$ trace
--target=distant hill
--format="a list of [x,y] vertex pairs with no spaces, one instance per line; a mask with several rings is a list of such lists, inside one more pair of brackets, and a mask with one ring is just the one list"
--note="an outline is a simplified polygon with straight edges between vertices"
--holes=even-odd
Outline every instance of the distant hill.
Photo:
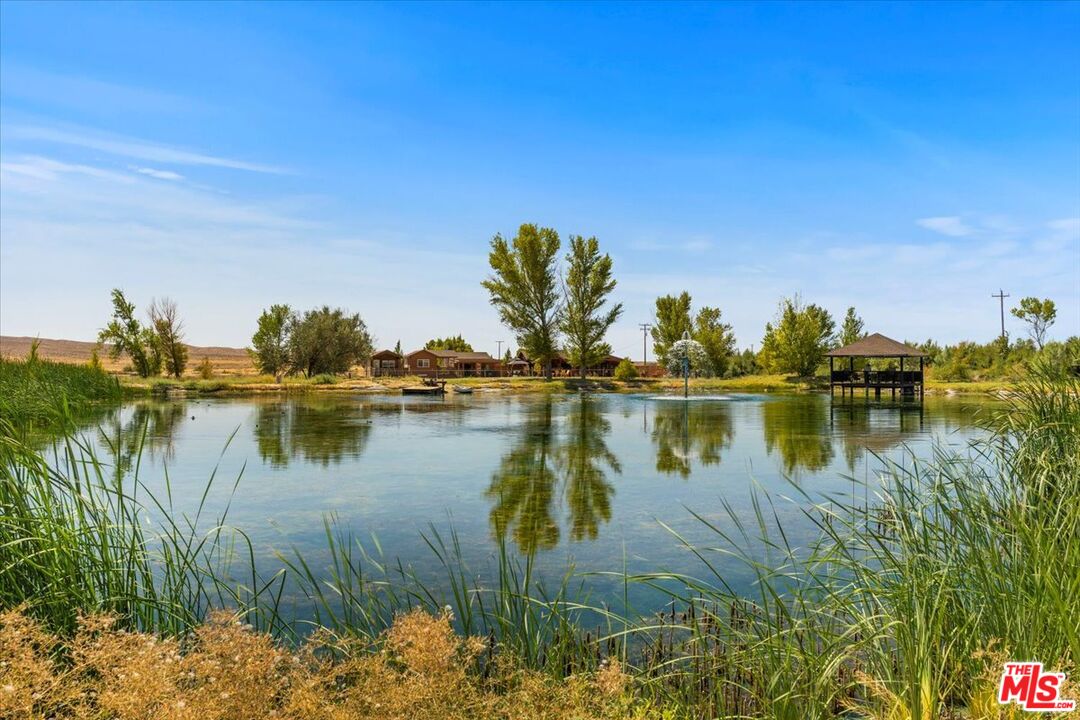
[[[255,374],[255,370],[245,349],[225,347],[208,347],[188,345],[189,353],[188,375],[193,373],[196,365],[205,357],[209,358],[217,373],[233,375],[244,374]],[[97,343],[85,341],[39,338],[38,356],[61,362],[78,363],[88,362]],[[0,336],[0,356],[7,358],[24,358],[29,354],[31,344],[36,338],[26,337]],[[104,368],[113,371],[122,371],[130,364],[127,358],[123,356],[115,361],[111,360],[106,350],[100,350],[99,354]]]

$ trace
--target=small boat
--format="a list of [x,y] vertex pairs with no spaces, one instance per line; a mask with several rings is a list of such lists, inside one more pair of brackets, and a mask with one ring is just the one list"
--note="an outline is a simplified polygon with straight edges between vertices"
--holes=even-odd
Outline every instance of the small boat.
[[454,393],[467,394],[473,394],[473,388],[465,386],[459,385],[452,385]]

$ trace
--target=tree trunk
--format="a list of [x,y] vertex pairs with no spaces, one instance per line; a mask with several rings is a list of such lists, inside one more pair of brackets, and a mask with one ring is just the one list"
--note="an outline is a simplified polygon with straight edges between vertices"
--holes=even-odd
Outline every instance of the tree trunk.
[[582,380],[586,380],[586,368],[583,364],[580,368],[580,379]]
[[552,358],[545,359],[544,376],[547,381],[551,381],[553,376],[552,363]]

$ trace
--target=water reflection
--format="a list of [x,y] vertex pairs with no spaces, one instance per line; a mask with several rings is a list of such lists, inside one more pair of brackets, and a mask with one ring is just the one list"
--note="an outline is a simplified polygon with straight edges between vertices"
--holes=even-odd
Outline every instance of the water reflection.
[[684,478],[689,477],[695,460],[703,466],[720,464],[722,451],[731,446],[735,434],[730,407],[724,402],[665,402],[656,404],[651,438],[656,446],[656,470],[666,474],[678,474]]
[[557,478],[554,465],[555,439],[552,427],[552,401],[548,399],[529,408],[524,417],[520,436],[502,458],[485,495],[494,502],[490,515],[491,525],[496,537],[505,538],[509,534],[522,552],[528,554],[555,547],[559,537],[559,528],[553,516],[554,489]]
[[558,491],[561,487],[569,518],[570,540],[577,541],[597,538],[600,525],[611,519],[611,500],[615,489],[606,476],[608,472],[621,473],[621,464],[605,442],[612,426],[605,416],[602,401],[582,397],[568,403],[564,434],[557,433],[553,419],[553,403],[550,398],[531,405],[526,412],[520,433],[502,459],[485,494],[493,503],[490,515],[491,530],[498,537],[510,537],[522,552],[528,554],[556,547],[560,537],[560,528],[555,516]]
[[187,404],[182,401],[145,401],[132,404],[130,416],[126,417],[123,412],[112,412],[106,419],[99,422],[98,427],[110,454],[113,458],[117,473],[126,473],[131,470],[141,453],[152,460],[174,461],[176,451],[176,435],[181,424],[187,415]]
[[801,470],[816,472],[826,468],[833,459],[834,451],[832,439],[829,433],[829,407],[825,399],[814,396],[796,396],[762,403],[762,423],[765,447],[768,454],[779,453],[784,473],[791,475]]
[[274,468],[286,468],[292,459],[297,458],[327,467],[332,463],[337,465],[347,458],[356,458],[363,452],[372,430],[372,411],[369,405],[335,402],[286,402],[261,403],[257,408],[256,419],[253,429],[260,458]]
[[606,438],[611,430],[611,423],[604,417],[602,404],[598,401],[582,398],[571,409],[567,422],[568,430],[566,439],[558,454],[560,468],[565,478],[566,500],[569,509],[571,540],[596,539],[600,521],[607,522],[611,517],[611,497],[614,493],[614,486],[606,480],[606,468],[617,474],[622,472],[617,456],[607,447]]

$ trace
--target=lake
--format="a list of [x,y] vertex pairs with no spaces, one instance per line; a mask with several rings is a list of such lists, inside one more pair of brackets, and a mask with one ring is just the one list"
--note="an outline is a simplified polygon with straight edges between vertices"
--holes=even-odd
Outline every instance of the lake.
[[[831,401],[827,395],[733,395],[721,400],[691,400],[619,394],[533,396],[481,393],[443,398],[324,395],[132,402],[83,429],[105,458],[129,475],[138,461],[140,479],[162,498],[167,476],[176,510],[194,514],[212,473],[217,475],[206,501],[208,525],[233,497],[226,523],[245,531],[254,543],[261,570],[272,571],[279,563],[275,553],[299,549],[315,568],[328,566],[323,518],[333,515],[340,528],[353,532],[370,552],[411,565],[425,581],[440,585],[439,566],[421,533],[456,531],[468,566],[481,576],[490,570],[501,538],[516,553],[533,555],[539,574],[555,583],[571,564],[580,572],[629,570],[704,573],[704,568],[671,534],[675,530],[694,543],[718,545],[715,535],[687,512],[690,508],[728,532],[734,526],[723,505],[753,525],[752,489],[792,497],[794,483],[815,498],[864,492],[850,478],[873,480],[883,457],[904,459],[904,447],[925,458],[935,441],[960,449],[981,433],[973,423],[986,400],[928,397],[923,405]],[[815,534],[798,503],[780,501],[776,510],[790,543],[806,544]],[[592,576],[586,582],[594,600],[616,600],[623,591],[619,581]],[[717,557],[726,580],[734,589],[746,588],[751,578],[741,563]],[[636,587],[631,598],[638,610],[658,600],[646,587]],[[136,449],[144,426],[148,435],[140,460]]]

